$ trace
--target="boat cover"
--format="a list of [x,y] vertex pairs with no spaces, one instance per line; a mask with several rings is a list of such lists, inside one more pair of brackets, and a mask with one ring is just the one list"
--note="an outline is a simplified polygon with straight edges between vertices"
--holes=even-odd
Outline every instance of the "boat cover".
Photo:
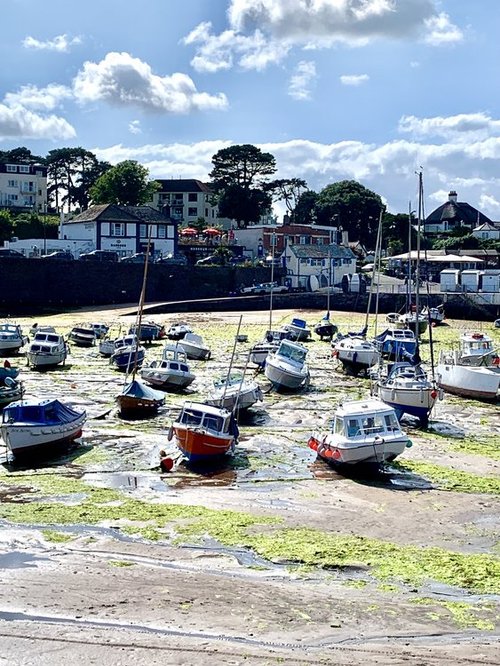
[[74,410],[56,399],[51,400],[33,400],[19,401],[12,403],[3,409],[3,422],[17,423],[59,424],[71,423],[83,414]]
[[305,329],[306,327],[306,321],[301,319],[295,318],[293,318],[292,321],[292,325],[297,327]]
[[127,386],[125,386],[121,394],[123,396],[154,401],[164,401],[165,395],[163,392],[155,390],[136,380],[132,380]]

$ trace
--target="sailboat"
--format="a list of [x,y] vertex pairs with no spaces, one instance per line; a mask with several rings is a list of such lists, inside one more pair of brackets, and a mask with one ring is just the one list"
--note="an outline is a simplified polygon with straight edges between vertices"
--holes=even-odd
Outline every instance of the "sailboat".
[[[438,397],[442,397],[442,392],[438,389],[434,374],[434,365],[432,337],[430,332],[432,377],[428,377],[427,373],[422,366],[422,362],[419,353],[419,334],[415,336],[415,350],[409,352],[404,350],[395,356],[396,362],[388,365],[387,374],[378,378],[376,388],[379,398],[394,409],[399,420],[405,413],[417,417],[423,427],[427,427],[430,413]],[[416,297],[415,310],[418,314],[419,302],[420,260],[420,231],[423,214],[423,189],[422,172],[419,172],[419,204],[417,232]],[[402,330],[401,333],[408,334],[410,330]]]
[[[138,343],[130,348],[131,357],[127,366],[127,372],[131,364],[133,368],[131,381],[125,385],[122,391],[116,398],[121,416],[132,417],[146,417],[156,414],[165,401],[165,397],[163,393],[147,386],[135,378],[139,366],[138,362],[139,350]],[[137,323],[136,328],[137,334],[137,338],[140,339],[141,326],[145,297],[147,280],[149,249],[150,251],[150,234],[149,234],[144,267],[143,279],[139,302]]]
[[331,281],[331,254],[329,250],[328,259],[328,274],[327,297],[327,311],[325,315],[314,327],[314,333],[319,336],[321,341],[325,338],[331,342],[334,336],[338,331],[338,327],[330,321],[330,303]]

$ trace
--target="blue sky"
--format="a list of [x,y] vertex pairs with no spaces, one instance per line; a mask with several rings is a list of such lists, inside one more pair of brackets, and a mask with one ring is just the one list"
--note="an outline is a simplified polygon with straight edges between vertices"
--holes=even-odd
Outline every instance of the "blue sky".
[[301,177],[316,191],[341,179],[354,179],[381,195],[392,212],[407,212],[409,200],[415,208],[417,186],[416,169],[423,166],[426,213],[444,202],[450,189],[495,220],[500,220],[500,11],[496,0],[203,0],[44,0],[1,0],[2,22],[0,89],[0,150],[24,145],[39,155],[64,146],[81,146],[113,163],[132,158],[147,166],[152,177],[208,179],[212,156],[222,147],[249,142],[275,155],[280,178]]

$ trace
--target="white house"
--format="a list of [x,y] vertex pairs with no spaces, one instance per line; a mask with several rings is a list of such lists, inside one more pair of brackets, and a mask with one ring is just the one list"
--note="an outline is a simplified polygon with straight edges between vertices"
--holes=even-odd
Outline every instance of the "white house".
[[39,212],[47,210],[47,166],[31,164],[8,164],[0,164],[0,207],[16,210],[33,210]]
[[292,287],[303,287],[308,288],[310,284],[310,277],[315,276],[321,286],[328,286],[330,280],[330,285],[340,285],[343,276],[356,273],[356,257],[350,248],[335,244],[327,244],[323,245],[315,244],[291,244],[287,242],[282,258],[283,263]]
[[479,226],[472,230],[472,235],[479,239],[492,240],[500,240],[500,225],[498,226],[494,223],[485,222]]
[[112,204],[94,206],[70,220],[62,222],[60,234],[63,241],[85,241],[85,251],[90,251],[95,249],[112,250],[117,252],[119,256],[126,256],[145,250],[150,236],[150,253],[154,256],[173,254],[177,253],[177,222],[149,206],[120,206]]

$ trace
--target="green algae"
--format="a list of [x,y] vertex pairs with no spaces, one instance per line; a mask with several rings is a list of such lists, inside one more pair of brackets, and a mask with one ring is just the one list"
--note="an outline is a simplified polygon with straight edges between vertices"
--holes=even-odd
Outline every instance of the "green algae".
[[43,530],[42,533],[45,539],[50,542],[57,543],[65,543],[74,540],[74,535],[68,534],[63,532],[59,532],[54,530]]
[[130,567],[135,565],[137,563],[133,562],[124,560],[111,560],[107,563],[111,566],[116,567]]
[[489,458],[493,460],[500,460],[500,441],[498,436],[493,436],[475,437],[471,436],[463,439],[452,439],[448,441],[449,448],[455,451],[478,455]]
[[409,460],[402,462],[392,463],[393,466],[400,470],[415,473],[424,477],[443,488],[443,489],[466,493],[480,493],[500,495],[500,478],[485,476],[481,476],[447,467],[421,461]]
[[457,626],[463,629],[472,628],[484,631],[490,631],[495,629],[495,620],[499,619],[494,613],[495,607],[486,603],[475,604],[457,601],[444,601],[439,599],[423,598],[418,597],[410,599],[410,603],[437,608],[438,606],[439,611],[428,611],[427,614],[430,618],[438,621],[450,615]]

